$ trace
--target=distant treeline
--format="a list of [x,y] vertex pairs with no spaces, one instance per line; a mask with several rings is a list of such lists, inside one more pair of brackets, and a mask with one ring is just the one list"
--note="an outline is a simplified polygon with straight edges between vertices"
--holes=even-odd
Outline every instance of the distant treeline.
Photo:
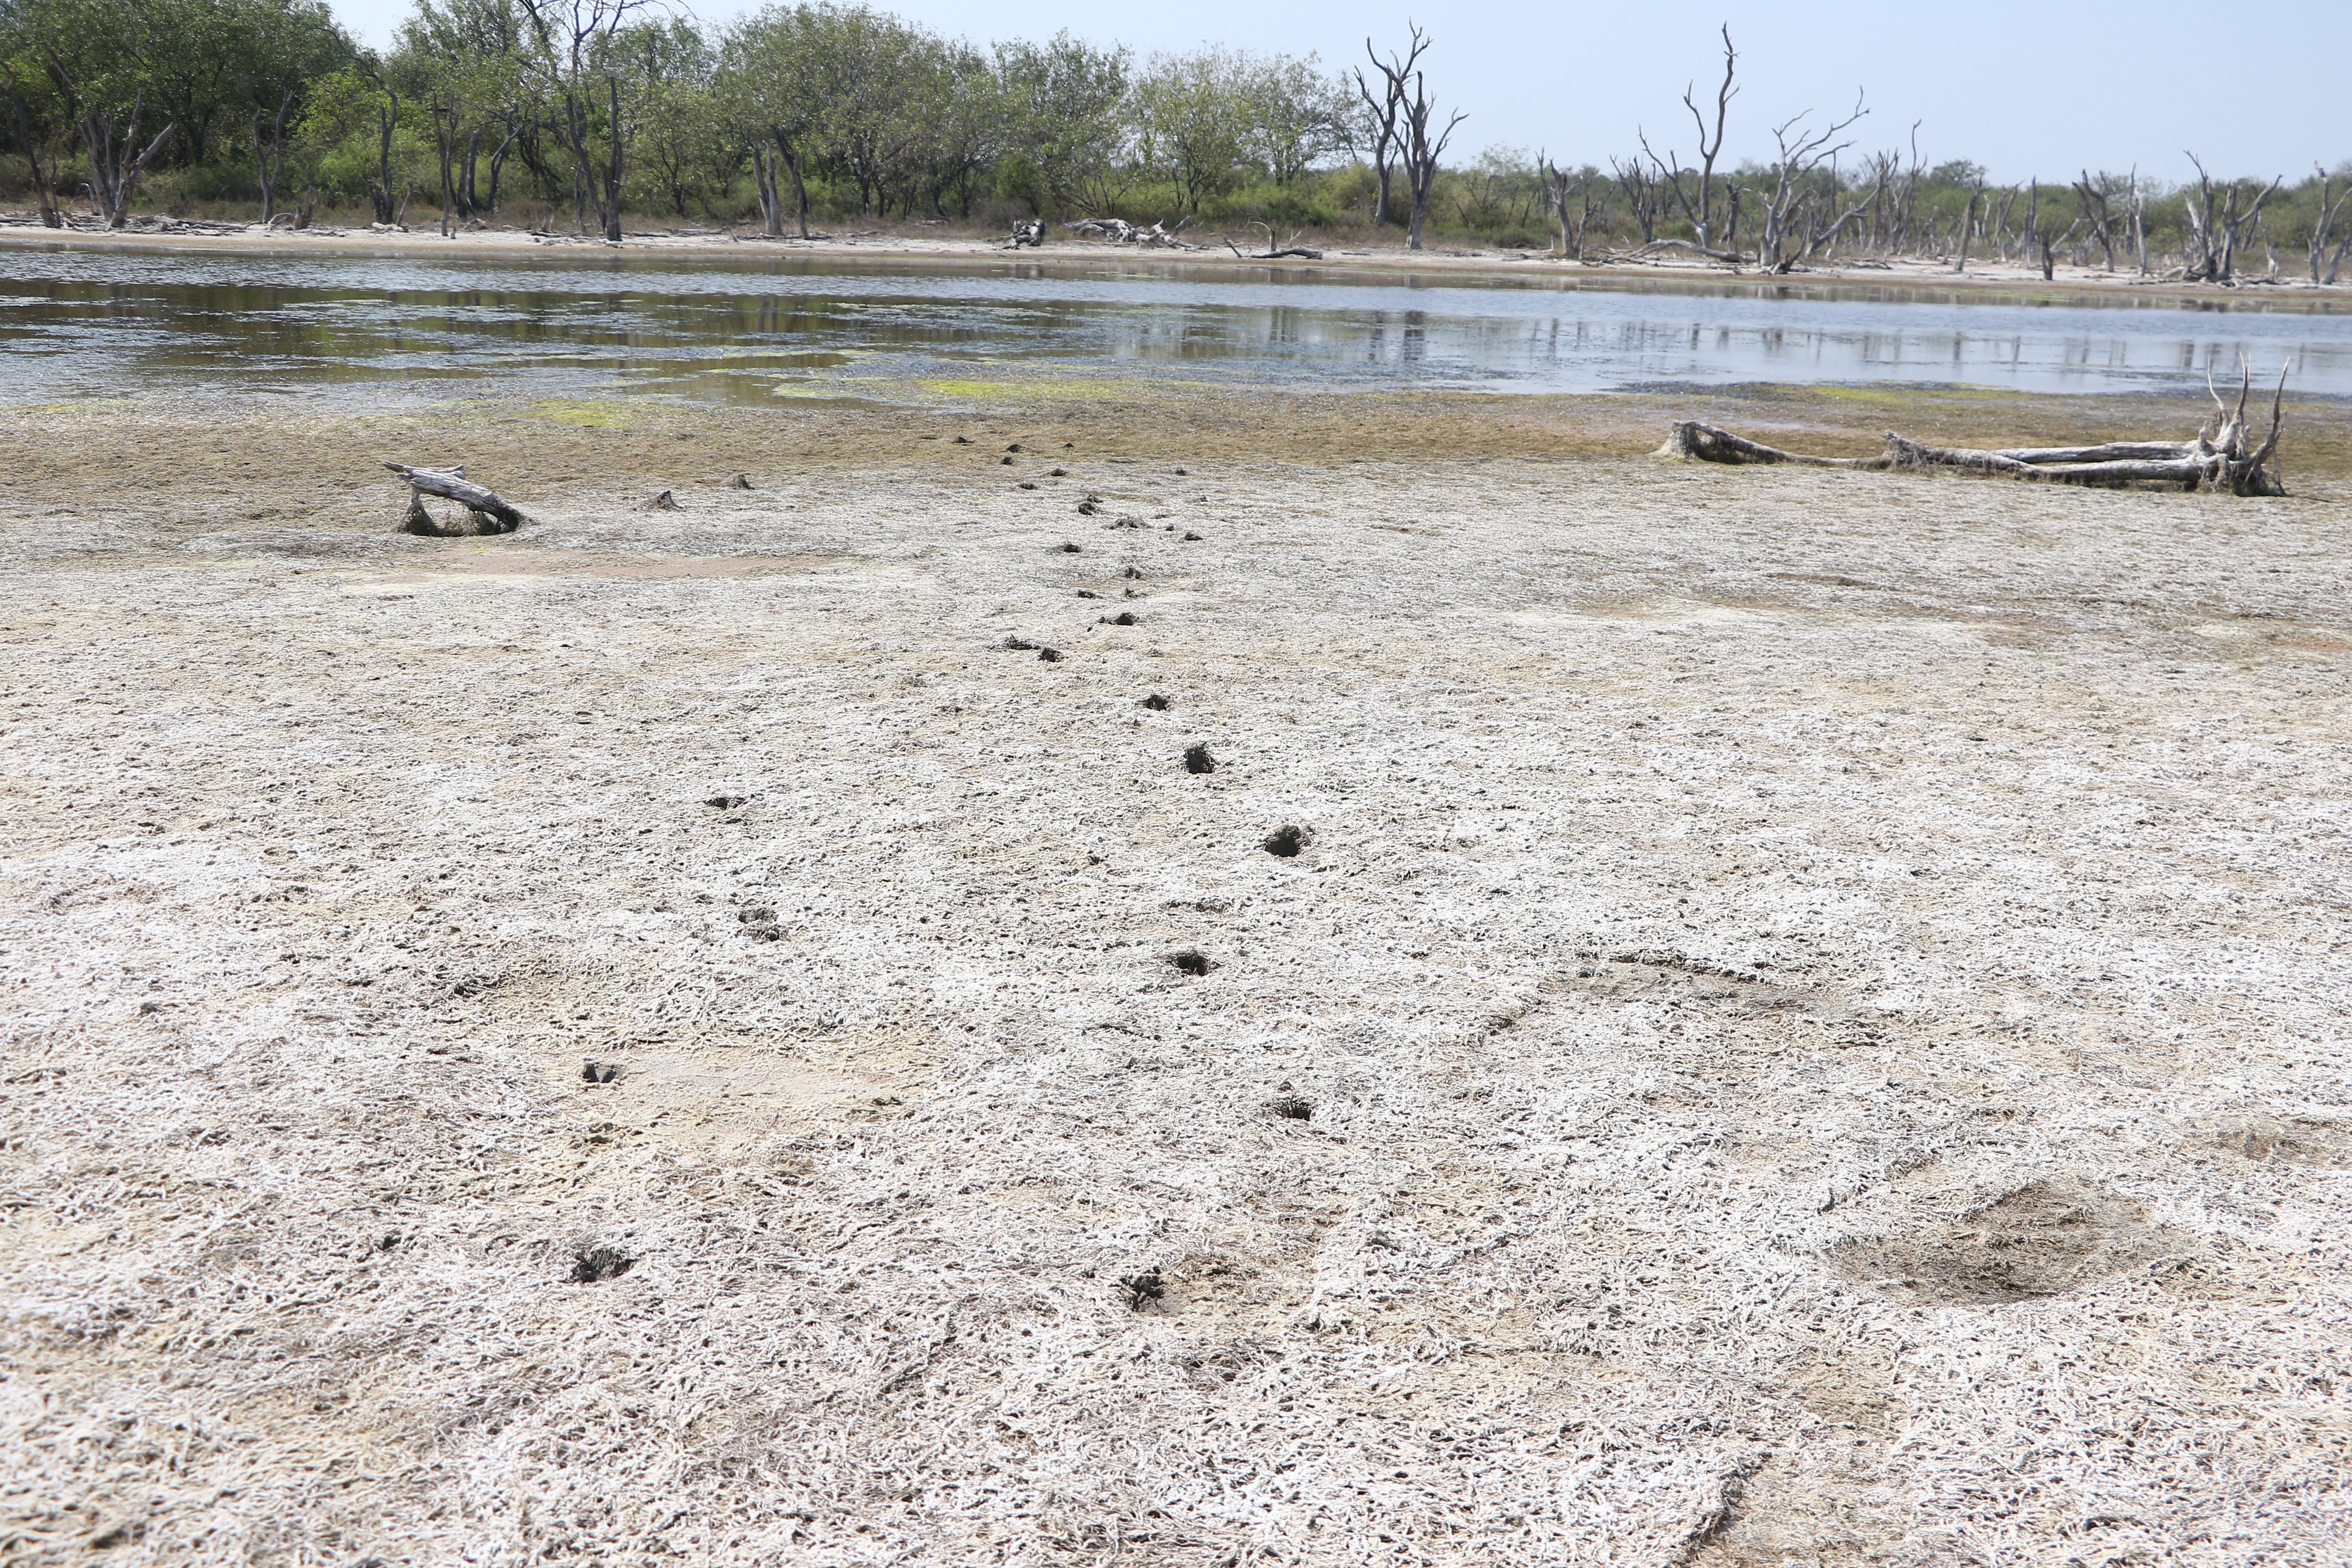
[[0,0],[0,195],[37,208],[44,222],[119,226],[142,208],[307,225],[323,210],[389,224],[497,222],[604,233],[687,220],[805,233],[811,219],[984,224],[1104,216],[1202,231],[1252,223],[1369,238],[1386,229],[1584,257],[1678,247],[1771,267],[1895,255],[2031,260],[2221,279],[2294,274],[2336,281],[2352,242],[2347,165],[2298,179],[2158,181],[2146,172],[2080,171],[2053,181],[1994,187],[1977,163],[1921,159],[1915,131],[1879,151],[1857,114],[1778,127],[1774,159],[1718,167],[1735,54],[1723,39],[1724,86],[1687,99],[1688,153],[1637,135],[1631,152],[1572,164],[1504,148],[1453,158],[1440,57],[1417,30],[1344,70],[1305,58],[1218,48],[1143,58],[1068,37],[979,47],[857,5],[774,5],[718,28],[648,0],[419,0],[387,52],[360,47],[318,0]]

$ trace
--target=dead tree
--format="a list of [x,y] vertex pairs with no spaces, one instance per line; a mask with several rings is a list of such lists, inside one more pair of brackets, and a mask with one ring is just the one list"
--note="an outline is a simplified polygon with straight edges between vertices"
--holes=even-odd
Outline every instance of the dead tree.
[[[1916,200],[1926,168],[1917,147],[1917,132],[1921,122],[1916,121],[1910,131],[1909,144],[1910,156],[1907,167],[1904,167],[1900,191],[1894,200],[1888,249],[1892,254],[1901,254],[1909,239],[1916,211]],[[1902,153],[1898,150],[1889,157],[1899,165]]]
[[2275,178],[2240,211],[2243,189],[2252,182],[2227,182],[2222,188],[2217,211],[2215,184],[2193,153],[2187,154],[2199,172],[2198,193],[2184,202],[2191,253],[2184,273],[2186,280],[2229,284],[2234,281],[2235,256],[2271,196],[2277,193],[2283,182]]
[[1956,273],[1965,273],[1969,239],[1975,224],[1977,212],[1983,192],[1983,181],[1980,175],[1972,185],[1956,232],[1956,256],[1954,269]]
[[89,101],[56,52],[44,44],[42,51],[50,78],[72,110],[77,128],[84,142],[91,176],[89,189],[95,213],[109,230],[123,227],[138,179],[176,129],[176,122],[168,121],[142,150],[138,143],[143,108],[143,88],[134,91],[126,121],[118,136],[113,113]]
[[262,198],[261,221],[266,226],[275,216],[277,192],[288,143],[286,120],[296,94],[290,89],[284,94],[278,110],[268,120],[268,136],[264,136],[265,115],[257,109],[252,113],[250,127],[257,177]]
[[[1376,176],[1376,192],[1372,223],[1375,230],[1391,221],[1391,186],[1398,140],[1398,121],[1402,108],[1400,84],[1383,70],[1384,88],[1375,94],[1360,67],[1354,68],[1353,79],[1358,93],[1367,109],[1372,134],[1372,154]],[[1365,42],[1369,55],[1372,47],[1369,37]]]
[[1798,130],[1807,114],[1797,115],[1772,129],[1778,149],[1772,193],[1767,199],[1758,258],[1760,264],[1774,273],[1788,273],[1827,237],[1853,215],[1850,213],[1805,240],[1793,254],[1789,250],[1792,218],[1806,191],[1808,176],[1852,143],[1835,140],[1867,113],[1859,94],[1854,110],[1845,118],[1813,132]]
[[2275,458],[2283,421],[2283,373],[2266,437],[2257,445],[2247,412],[2251,374],[2242,367],[2242,386],[2234,411],[2213,394],[2216,413],[2189,442],[2137,441],[2031,448],[1985,449],[1934,447],[1886,431],[1882,452],[1865,458],[1829,458],[1773,447],[1696,421],[1677,422],[1656,455],[1730,465],[1790,465],[1856,470],[1918,469],[2000,476],[2028,480],[2108,488],[2142,484],[2223,491],[2241,496],[2282,496],[2286,493]]
[[2327,256],[2331,235],[2347,202],[2352,200],[2352,180],[2348,180],[2345,194],[2332,198],[2332,177],[2324,166],[2315,165],[2322,184],[2307,243],[2311,279],[2314,283],[2335,283],[2348,248],[2352,250],[2352,229],[2335,247],[2332,258]]
[[[530,520],[519,510],[486,488],[465,480],[463,465],[444,471],[387,462],[383,466],[401,476],[409,484],[409,503],[397,531],[431,537],[467,537],[509,533]],[[450,522],[435,517],[424,505],[423,498],[426,493],[457,501],[467,509],[467,518]]]
[[2115,271],[2115,235],[2110,207],[2111,198],[2119,193],[2119,183],[2116,177],[2103,171],[2095,181],[2086,169],[2074,187],[2084,202],[2084,217],[2090,228],[2090,238],[2103,249],[2105,270]]
[[[1590,166],[1572,172],[1555,167],[1547,155],[1539,156],[1545,205],[1552,216],[1559,234],[1558,249],[1562,258],[1582,258],[1584,234],[1596,205],[1597,171]],[[1570,201],[1579,203],[1576,217],[1570,219]]]
[[1430,37],[1414,24],[1410,24],[1409,50],[1400,58],[1393,50],[1386,62],[1381,59],[1367,38],[1366,48],[1374,67],[1385,78],[1385,96],[1394,98],[1396,118],[1395,152],[1407,181],[1410,202],[1408,220],[1408,248],[1420,249],[1428,205],[1439,170],[1439,163],[1455,129],[1467,118],[1466,111],[1455,111],[1433,137],[1431,122],[1435,112],[1419,61],[1430,46]]
[[2131,172],[2128,206],[2136,266],[2139,275],[2145,277],[2148,271],[2145,221],[2145,196],[2137,179],[2136,164]]
[[[1897,253],[1902,236],[1902,209],[1909,198],[1910,184],[1903,184],[1903,163],[1900,150],[1872,154],[1866,163],[1866,174],[1874,194],[1868,237],[1868,245],[1882,254]],[[1916,172],[1910,178],[1916,183]]]
[[[1717,249],[1712,217],[1716,165],[1724,142],[1728,102],[1737,91],[1734,82],[1737,55],[1726,24],[1722,30],[1725,70],[1716,100],[1712,137],[1706,116],[1695,100],[1695,81],[1687,87],[1683,100],[1696,124],[1698,167],[1685,172],[1675,162],[1672,148],[1663,163],[1649,150],[1645,137],[1643,141],[1643,151],[1664,174],[1664,183],[1692,227],[1697,249],[1713,255]],[[1684,182],[1685,173],[1696,174],[1698,183],[1696,202]]]
[[[1826,192],[1811,192],[1800,205],[1796,216],[1798,236],[1801,242],[1796,254],[1772,268],[1782,273],[1834,242],[1835,237],[1870,207],[1876,199],[1876,193],[1841,207],[1843,186],[1834,151],[1828,162]],[[1816,223],[1810,221],[1816,201],[1826,221]]]
[[2085,219],[2079,217],[2063,233],[2054,237],[2045,236],[2041,242],[2039,258],[2042,275],[2046,281],[2054,279],[2055,251],[2071,241],[2076,233],[2084,226]]
[[1629,210],[1641,232],[1645,246],[1654,243],[1658,196],[1657,181],[1651,172],[1643,166],[1642,157],[1638,155],[1622,162],[1612,158],[1612,170],[1616,182],[1626,196]]

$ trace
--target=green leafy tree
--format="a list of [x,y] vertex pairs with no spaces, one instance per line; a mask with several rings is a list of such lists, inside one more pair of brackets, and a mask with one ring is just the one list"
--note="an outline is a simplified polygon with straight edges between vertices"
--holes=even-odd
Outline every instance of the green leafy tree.
[[12,58],[0,58],[0,147],[25,160],[40,221],[49,228],[64,227],[64,219],[56,203],[56,194],[64,165],[69,161],[73,132],[69,106],[40,62],[21,52]]
[[622,241],[622,205],[628,154],[642,109],[631,89],[628,51],[620,46],[621,37],[657,7],[655,0],[524,0],[532,46],[527,56],[548,101],[554,136],[572,164],[575,198],[584,227],[585,204],[593,198],[603,237],[614,244]]
[[810,205],[807,182],[821,133],[826,129],[835,90],[832,75],[839,11],[824,5],[771,5],[741,19],[722,38],[714,86],[726,121],[750,152],[766,234],[782,234],[783,200],[779,175],[788,178],[799,236],[807,238]]
[[995,74],[1001,86],[1003,117],[1000,189],[1040,215],[1107,208],[1118,195],[1118,171],[1129,137],[1124,111],[1129,86],[1130,57],[1124,48],[1099,49],[1063,32],[1043,44],[1017,41],[995,46]]
[[153,112],[157,60],[169,50],[160,9],[135,0],[16,0],[5,14],[13,53],[37,61],[87,159],[92,207],[108,228],[122,226],[139,180],[179,128],[173,119]]
[[[392,72],[413,102],[421,107],[431,137],[445,221],[478,218],[496,209],[500,172],[516,140],[538,121],[525,48],[532,42],[526,12],[518,0],[417,0],[415,10],[399,30]],[[487,142],[489,174],[486,192],[479,175]]]
[[688,199],[722,192],[740,165],[741,151],[723,122],[713,89],[717,61],[716,51],[692,22],[675,17],[664,23],[649,24],[625,33],[620,47],[630,61],[640,107],[636,169],[639,186],[678,216],[687,216]]
[[1250,141],[1249,61],[1235,51],[1211,47],[1189,55],[1156,55],[1132,90],[1130,104],[1137,160],[1153,174],[1174,184],[1180,206],[1197,214],[1203,200],[1239,187]]

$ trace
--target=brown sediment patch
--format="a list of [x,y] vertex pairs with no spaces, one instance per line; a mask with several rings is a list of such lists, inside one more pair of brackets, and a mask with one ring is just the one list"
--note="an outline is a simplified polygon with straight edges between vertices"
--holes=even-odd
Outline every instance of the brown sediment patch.
[[2260,1121],[2228,1126],[2215,1135],[2220,1147],[2253,1162],[2333,1169],[2352,1166],[2352,1129],[2341,1123],[2305,1119]]
[[2095,1184],[2063,1178],[2028,1184],[1948,1223],[1932,1224],[1885,1238],[1843,1242],[1828,1255],[1838,1273],[1892,1296],[1937,1305],[1997,1305],[2060,1295],[2162,1256],[2170,1238],[2136,1204]]

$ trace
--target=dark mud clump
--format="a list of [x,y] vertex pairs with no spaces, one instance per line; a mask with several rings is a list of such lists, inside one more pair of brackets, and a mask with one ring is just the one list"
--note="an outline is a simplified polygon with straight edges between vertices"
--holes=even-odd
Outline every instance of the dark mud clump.
[[572,1282],[581,1284],[602,1282],[619,1278],[631,1270],[636,1260],[611,1247],[598,1247],[592,1250],[575,1252],[575,1260],[572,1277]]
[[1279,858],[1297,858],[1313,841],[1309,830],[1292,825],[1285,825],[1262,840],[1262,847],[1268,853]]

